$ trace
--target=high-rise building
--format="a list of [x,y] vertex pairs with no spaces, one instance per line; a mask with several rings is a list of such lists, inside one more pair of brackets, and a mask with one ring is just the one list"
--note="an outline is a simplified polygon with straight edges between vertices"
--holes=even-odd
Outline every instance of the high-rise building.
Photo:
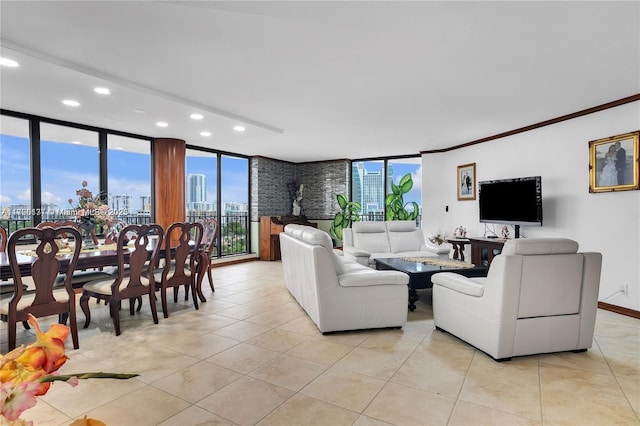
[[187,177],[186,200],[187,203],[198,203],[206,201],[206,175],[202,174],[188,174]]
[[362,162],[358,162],[352,166],[352,195],[351,200],[359,203],[362,205],[363,200],[362,197],[362,187],[364,170],[364,166]]
[[108,203],[110,210],[118,212],[118,215],[126,215],[132,213],[131,207],[132,201],[132,196],[126,194],[120,195],[116,195],[110,194],[108,198]]
[[151,209],[151,196],[149,195],[143,195],[145,196],[140,196],[140,198],[141,210],[146,211],[150,211]]
[[384,178],[381,171],[370,172],[365,169],[363,176],[362,195],[363,203],[362,201],[363,213],[384,213]]

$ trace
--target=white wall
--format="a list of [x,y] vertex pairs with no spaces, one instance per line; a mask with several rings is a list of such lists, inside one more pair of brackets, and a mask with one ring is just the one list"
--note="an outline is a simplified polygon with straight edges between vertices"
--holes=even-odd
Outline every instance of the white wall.
[[[456,166],[476,162],[477,181],[538,175],[542,176],[543,214],[543,227],[521,227],[521,234],[526,237],[567,237],[579,242],[581,251],[597,251],[603,253],[603,264],[599,300],[640,311],[640,190],[589,194],[589,141],[633,131],[640,130],[640,101],[516,135],[444,153],[423,155],[423,186],[423,228],[426,234],[451,235],[454,227],[461,225],[467,228],[469,236],[483,236],[486,227],[478,221],[478,201],[457,201]],[[628,284],[628,295],[618,294],[611,296],[624,284]],[[502,225],[495,224],[495,229],[498,234]]]

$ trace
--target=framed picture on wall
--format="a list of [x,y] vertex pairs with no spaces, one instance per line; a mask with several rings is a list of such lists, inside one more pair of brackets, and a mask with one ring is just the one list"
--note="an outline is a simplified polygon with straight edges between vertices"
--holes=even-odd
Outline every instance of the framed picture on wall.
[[640,131],[637,131],[596,140],[589,141],[589,171],[590,178],[589,189],[590,193],[635,190],[640,189],[639,154],[639,139]]
[[476,200],[476,163],[471,163],[469,164],[461,165],[457,167],[457,200]]

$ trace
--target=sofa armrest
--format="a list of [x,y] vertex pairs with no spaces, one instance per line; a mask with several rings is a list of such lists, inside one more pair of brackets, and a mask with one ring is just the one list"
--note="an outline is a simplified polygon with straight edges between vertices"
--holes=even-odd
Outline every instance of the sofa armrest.
[[338,276],[338,281],[341,286],[346,287],[361,287],[379,285],[407,285],[409,281],[409,276],[404,273],[396,271],[378,271],[368,268],[364,268],[361,270],[345,273]]
[[481,280],[468,278],[456,273],[449,272],[435,273],[431,278],[432,283],[435,285],[439,285],[460,293],[475,297],[482,297],[484,293],[484,279]]

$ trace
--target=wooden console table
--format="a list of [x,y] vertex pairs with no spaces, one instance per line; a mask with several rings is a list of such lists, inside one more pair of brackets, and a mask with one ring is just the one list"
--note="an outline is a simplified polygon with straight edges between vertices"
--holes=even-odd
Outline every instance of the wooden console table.
[[469,237],[468,239],[471,243],[471,263],[477,266],[484,266],[488,267],[495,256],[501,253],[504,243],[508,240],[500,238],[475,238]]
[[317,223],[308,222],[305,216],[282,215],[284,216],[262,216],[260,219],[260,260],[269,261],[280,260],[281,258],[279,235],[287,224],[300,224],[315,227],[317,227]]

